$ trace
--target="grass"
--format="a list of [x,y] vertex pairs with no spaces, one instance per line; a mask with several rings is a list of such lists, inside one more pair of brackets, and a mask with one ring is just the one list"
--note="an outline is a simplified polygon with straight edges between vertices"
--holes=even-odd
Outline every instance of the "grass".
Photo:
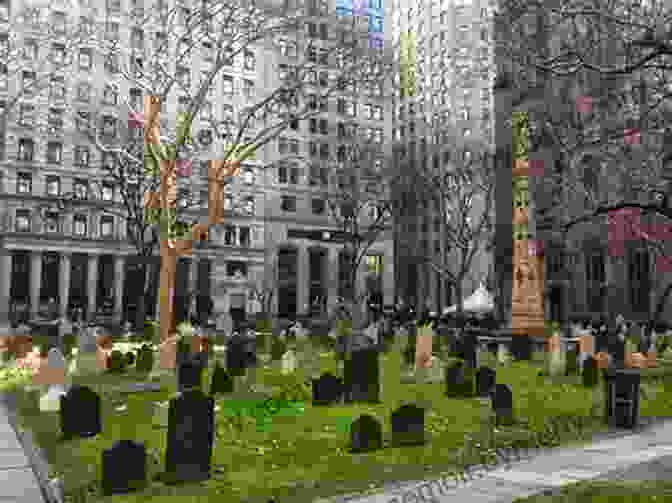
[[[267,431],[258,430],[254,417],[228,418],[224,412],[226,401],[248,400],[250,396],[242,392],[215,400],[220,409],[216,416],[216,438],[213,453],[211,479],[202,484],[170,486],[154,481],[142,492],[104,497],[96,493],[91,500],[106,503],[143,503],[149,498],[159,503],[241,501],[266,503],[271,496],[278,501],[309,502],[315,498],[372,489],[392,480],[415,480],[446,473],[474,460],[459,455],[467,439],[480,436],[491,420],[490,405],[478,399],[445,398],[443,384],[400,384],[401,354],[396,348],[382,358],[382,403],[313,407],[308,399],[300,417],[275,416]],[[101,452],[121,438],[144,442],[154,461],[150,475],[163,471],[166,429],[154,429],[151,419],[154,403],[169,400],[175,393],[174,379],[167,378],[163,392],[122,395],[117,388],[125,382],[143,381],[146,377],[130,372],[123,376],[102,375],[82,381],[75,376],[73,383],[89,385],[101,394],[103,432],[93,439],[60,441],[58,413],[37,413],[35,394],[19,393],[19,423],[30,430],[57,474],[63,478],[69,502],[78,489],[87,485],[98,490],[100,477]],[[497,367],[497,382],[512,385],[517,425],[496,431],[496,446],[510,445],[542,431],[550,418],[583,418],[584,431],[569,430],[548,442],[552,445],[587,441],[592,433],[603,430],[600,388],[594,390],[582,388],[579,377],[545,378],[538,375],[543,357],[536,355],[532,363],[519,362]],[[400,404],[415,402],[426,406],[426,429],[429,439],[427,445],[401,448],[389,447],[390,415]],[[348,453],[349,434],[347,424],[362,413],[371,414],[381,420],[386,448],[379,451],[355,455]],[[672,390],[663,386],[661,376],[657,381],[643,384],[646,392],[641,404],[641,416],[672,416]],[[300,386],[307,378],[300,369],[295,376],[282,376],[275,368],[256,368],[256,381],[277,390],[292,388],[301,392]],[[336,372],[336,362],[331,353],[320,353],[320,370]],[[483,354],[482,364],[497,365],[490,354]],[[208,391],[212,367],[203,380]],[[121,403],[128,407],[123,411],[115,410]]]
[[635,503],[661,503],[672,500],[672,481],[621,482],[608,482],[587,482],[569,485],[560,489],[558,494],[546,496],[538,496],[516,499],[513,503]]

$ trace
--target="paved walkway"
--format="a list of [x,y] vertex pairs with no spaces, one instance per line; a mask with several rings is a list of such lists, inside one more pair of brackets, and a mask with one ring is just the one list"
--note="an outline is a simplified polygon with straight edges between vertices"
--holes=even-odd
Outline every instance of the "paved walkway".
[[518,498],[539,494],[554,494],[560,486],[590,480],[649,480],[672,479],[672,420],[648,426],[637,433],[613,435],[583,447],[559,448],[543,452],[528,459],[489,471],[482,469],[472,481],[458,484],[453,478],[427,480],[403,484],[391,484],[379,492],[363,496],[342,496],[321,500],[333,503],[403,503],[410,502],[451,503],[458,501],[465,503],[510,503]]

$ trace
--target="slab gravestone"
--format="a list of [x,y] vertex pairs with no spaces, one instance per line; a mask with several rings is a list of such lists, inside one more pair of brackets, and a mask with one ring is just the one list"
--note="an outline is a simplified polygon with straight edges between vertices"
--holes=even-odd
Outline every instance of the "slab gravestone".
[[313,405],[328,405],[339,402],[342,397],[343,393],[343,384],[341,379],[336,377],[330,373],[324,373],[319,378],[312,380]]
[[210,395],[213,396],[217,394],[226,394],[234,392],[234,383],[231,377],[221,365],[217,362],[214,369],[211,381]]
[[530,361],[532,358],[532,340],[529,335],[523,334],[514,334],[512,337],[512,345],[511,350],[512,354],[516,360],[523,361]]
[[462,362],[457,362],[445,369],[445,394],[450,397],[458,397],[462,395],[465,381],[465,370]]
[[97,435],[102,431],[100,398],[96,392],[85,386],[73,385],[65,395],[61,397],[60,415],[61,429],[63,434],[66,439],[77,437],[87,438]]
[[583,385],[586,387],[593,387],[598,384],[599,374],[598,363],[596,359],[591,355],[589,355],[584,362],[583,367],[582,377]]
[[191,389],[200,389],[202,384],[202,375],[203,367],[200,362],[194,359],[189,359],[180,363],[177,368],[178,387],[178,391],[182,392]]
[[378,403],[380,394],[380,370],[379,353],[376,348],[365,348],[352,352],[351,360],[351,366],[348,377],[351,379],[346,382],[346,389],[350,392],[346,399],[351,402],[361,402]]
[[168,430],[166,454],[166,473],[171,482],[197,482],[209,479],[214,435],[214,400],[205,396],[199,389],[193,389],[180,394],[170,401],[168,416]]
[[245,375],[245,370],[247,362],[247,355],[244,341],[233,337],[229,342],[226,353],[226,364],[228,373],[233,377],[241,377]]
[[147,480],[147,458],[144,444],[128,440],[119,440],[109,449],[104,450],[102,454],[102,477],[101,484],[104,496],[115,494],[122,494],[140,490],[146,486]]
[[492,396],[492,404],[496,417],[496,425],[511,425],[513,422],[513,400],[511,388],[505,384],[496,384]]
[[412,404],[407,404],[401,406],[391,414],[392,442],[396,446],[405,445],[421,445],[425,443],[425,409]]
[[352,422],[350,430],[351,438],[350,452],[355,453],[368,452],[382,448],[382,428],[380,423],[375,417],[365,414]]
[[483,397],[489,397],[491,393],[494,389],[496,382],[496,371],[488,367],[481,367],[476,374],[476,385],[478,396]]
[[147,373],[152,371],[154,364],[154,353],[151,346],[147,344],[145,344],[139,349],[136,361],[136,370],[141,373]]

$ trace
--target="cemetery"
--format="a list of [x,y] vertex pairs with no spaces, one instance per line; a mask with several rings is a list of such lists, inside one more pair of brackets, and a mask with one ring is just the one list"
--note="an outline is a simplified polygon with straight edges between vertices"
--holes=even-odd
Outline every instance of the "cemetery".
[[315,498],[364,490],[391,480],[414,479],[457,469],[493,453],[476,449],[464,439],[490,439],[490,446],[551,446],[589,440],[590,435],[610,427],[633,428],[641,418],[672,416],[671,361],[662,350],[654,368],[639,368],[622,343],[596,354],[596,342],[583,335],[568,342],[555,332],[538,351],[530,338],[521,335],[500,343],[482,332],[468,331],[456,338],[422,324],[383,337],[377,344],[362,344],[348,356],[339,342],[305,334],[291,338],[267,332],[206,340],[185,329],[173,356],[152,339],[112,337],[93,329],[79,336],[76,344],[48,343],[48,348],[26,345],[19,358],[4,353],[1,384],[18,398],[20,426],[31,431],[72,501],[140,502],[149,498],[158,502],[196,495],[204,501],[311,501]]

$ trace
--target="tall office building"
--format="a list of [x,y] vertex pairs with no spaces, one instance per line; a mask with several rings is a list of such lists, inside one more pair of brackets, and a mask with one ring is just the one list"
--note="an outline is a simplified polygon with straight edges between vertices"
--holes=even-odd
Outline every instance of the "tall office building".
[[[396,0],[391,3],[392,35],[400,63],[399,91],[394,106],[394,141],[399,147],[399,158],[408,174],[438,164],[442,170],[450,170],[449,138],[459,137],[491,145],[494,140],[492,109],[493,105],[492,84],[494,76],[492,38],[492,2],[481,1],[467,2],[459,0],[425,2],[404,0]],[[397,295],[406,302],[424,307],[426,301],[437,311],[449,306],[454,297],[447,282],[429,266],[418,261],[417,257],[438,254],[441,249],[439,216],[431,204],[424,204],[423,195],[419,195],[396,224],[397,235],[405,239],[396,239],[397,271]],[[491,261],[484,252],[474,262],[474,281],[467,281],[463,286],[463,297],[470,294],[490,272]]]
[[[103,119],[103,133],[119,140],[138,132],[126,129],[126,111],[119,98],[125,95],[137,110],[142,110],[142,92],[119,75],[119,60],[102,53],[103,41],[118,41],[119,53],[129,58],[131,71],[169,36],[158,26],[134,25],[150,7],[159,12],[178,5],[176,22],[181,24],[200,3],[185,1],[109,0],[105,3],[81,2],[75,12],[69,2],[52,2],[49,8],[34,12],[20,1],[0,2],[0,51],[18,47],[22,55],[0,66],[0,103],[7,112],[0,143],[2,238],[0,265],[0,310],[4,314],[17,302],[34,316],[49,299],[55,299],[64,315],[73,304],[82,304],[90,318],[103,308],[117,319],[131,318],[142,286],[137,279],[134,247],[130,243],[119,188],[103,179],[105,159],[86,137],[88,122],[94,113]],[[251,293],[269,274],[278,275],[277,307],[286,317],[306,313],[314,296],[334,300],[338,292],[336,267],[339,244],[327,235],[337,236],[318,194],[328,187],[312,180],[327,177],[334,134],[346,113],[357,112],[357,105],[343,105],[339,102],[315,105],[325,109],[320,118],[295,124],[243,165],[241,175],[227,188],[225,224],[211,233],[209,243],[194,250],[192,257],[178,261],[177,290],[212,295],[216,312],[248,309]],[[311,38],[336,40],[334,5],[306,5],[314,17],[293,40],[267,40],[246,48],[217,75],[200,116],[194,122],[194,138],[203,143],[217,138],[203,118],[235,118],[273,89]],[[180,80],[180,87],[193,88],[210,66],[214,48],[202,45],[185,64],[168,63]],[[378,110],[375,95],[361,94],[363,110],[374,110],[376,114],[365,118],[382,140],[384,117]],[[177,90],[169,96],[161,117],[170,122],[189,100]],[[207,201],[206,160],[194,169],[192,192]],[[315,162],[311,167],[274,163],[287,152],[313,154]],[[316,86],[333,77],[335,61],[321,68],[320,52],[308,57],[315,66]],[[265,125],[253,123],[244,141]],[[386,247],[373,248],[391,264]],[[78,26],[80,35],[75,41],[67,31]],[[48,38],[41,32],[48,23],[54,31]],[[371,260],[372,270],[380,271],[380,261]],[[148,312],[156,309],[156,288]],[[71,201],[66,205],[58,203],[66,193]],[[109,84],[115,79],[120,85],[117,93]]]

